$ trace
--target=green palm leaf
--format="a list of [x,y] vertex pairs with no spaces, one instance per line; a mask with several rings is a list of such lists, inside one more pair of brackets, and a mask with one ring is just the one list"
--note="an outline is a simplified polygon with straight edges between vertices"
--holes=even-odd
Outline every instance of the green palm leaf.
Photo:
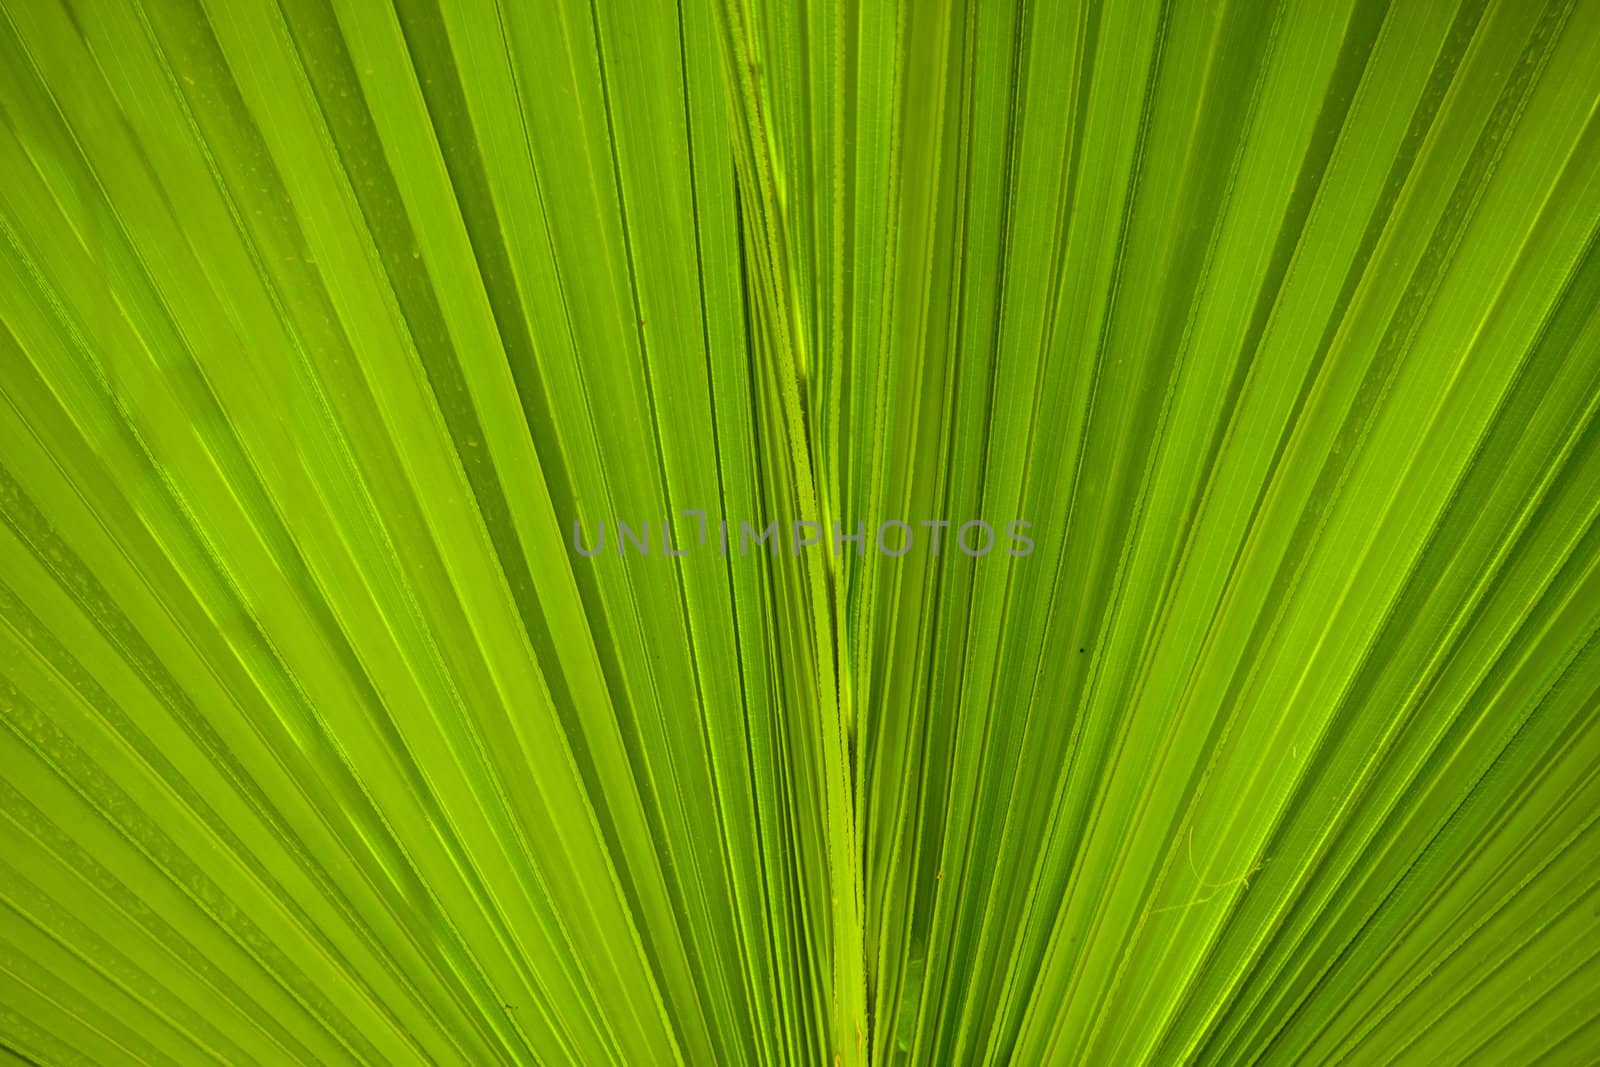
[[5,0],[0,45],[0,1060],[39,1064],[530,1063],[1557,1063],[1600,1061],[1600,422],[1600,6],[1592,0],[780,3],[767,0]]

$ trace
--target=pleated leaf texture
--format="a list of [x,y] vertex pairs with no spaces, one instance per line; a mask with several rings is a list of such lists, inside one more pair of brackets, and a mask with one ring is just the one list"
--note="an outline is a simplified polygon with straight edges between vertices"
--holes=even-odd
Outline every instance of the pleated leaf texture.
[[0,1062],[38,1065],[771,1064],[1597,1064],[1600,1040],[1600,0],[2,0],[0,56]]

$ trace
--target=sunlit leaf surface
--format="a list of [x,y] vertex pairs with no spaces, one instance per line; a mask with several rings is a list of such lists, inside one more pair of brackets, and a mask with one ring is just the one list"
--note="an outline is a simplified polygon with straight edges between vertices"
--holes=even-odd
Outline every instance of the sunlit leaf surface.
[[2,0],[0,50],[0,1061],[28,1064],[1278,1064],[1596,1064],[1600,1040],[1600,0]]

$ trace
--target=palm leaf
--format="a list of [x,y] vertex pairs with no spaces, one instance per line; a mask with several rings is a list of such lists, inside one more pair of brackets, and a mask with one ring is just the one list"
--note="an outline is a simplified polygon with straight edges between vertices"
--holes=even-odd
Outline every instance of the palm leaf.
[[6,0],[0,44],[0,1057],[23,1063],[1591,1063],[1600,1057],[1600,823],[1600,7],[1591,0],[808,3],[426,0]]

